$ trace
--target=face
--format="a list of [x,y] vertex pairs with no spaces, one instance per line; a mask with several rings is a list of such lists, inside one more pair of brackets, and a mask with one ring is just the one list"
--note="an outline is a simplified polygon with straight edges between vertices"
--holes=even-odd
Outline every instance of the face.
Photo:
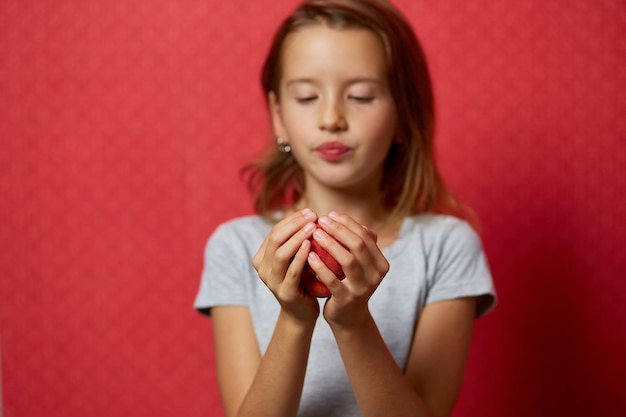
[[385,51],[379,38],[371,32],[363,29],[332,29],[322,25],[314,25],[299,30],[287,36],[283,48],[279,96],[270,93],[270,103],[275,134],[291,146],[292,154],[303,169],[307,188],[318,186],[336,188],[363,188],[372,189],[372,184],[379,184],[382,177],[384,161],[393,140],[396,123],[395,105],[388,84]]

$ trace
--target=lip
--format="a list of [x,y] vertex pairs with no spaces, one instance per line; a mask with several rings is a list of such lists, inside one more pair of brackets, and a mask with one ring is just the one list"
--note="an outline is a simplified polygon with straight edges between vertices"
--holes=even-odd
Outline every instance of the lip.
[[322,158],[328,161],[334,161],[338,160],[342,158],[351,151],[351,148],[340,142],[334,141],[328,141],[330,142],[325,142],[314,149]]

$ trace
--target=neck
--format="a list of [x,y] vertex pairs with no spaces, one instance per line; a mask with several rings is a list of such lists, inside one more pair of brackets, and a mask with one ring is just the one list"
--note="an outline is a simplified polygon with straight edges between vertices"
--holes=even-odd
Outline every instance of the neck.
[[354,190],[307,187],[305,194],[294,206],[295,211],[307,207],[314,211],[318,216],[324,216],[333,211],[348,215],[361,224],[376,232],[378,236],[378,243],[380,247],[388,246],[395,240],[400,228],[400,223],[389,221],[390,210],[382,205],[380,193],[374,192],[370,189],[360,192]]
[[341,188],[333,189],[308,185],[304,194],[301,198],[294,206],[295,209],[301,209],[307,207],[314,211],[319,216],[323,216],[333,211],[351,216],[357,221],[362,224],[369,227],[382,218],[386,218],[388,211],[382,206],[380,193],[369,190],[363,191]]

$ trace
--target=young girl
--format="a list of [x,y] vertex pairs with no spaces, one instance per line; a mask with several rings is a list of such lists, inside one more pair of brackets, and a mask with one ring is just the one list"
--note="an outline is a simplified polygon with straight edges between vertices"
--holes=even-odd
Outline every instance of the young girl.
[[[491,308],[496,297],[479,238],[468,224],[449,213],[459,213],[460,206],[446,190],[435,165],[433,153],[433,98],[425,59],[413,32],[399,12],[384,0],[311,0],[305,2],[279,27],[263,69],[262,78],[277,144],[267,158],[249,166],[249,182],[255,193],[258,215],[235,219],[220,226],[209,240],[205,255],[205,266],[195,306],[212,317],[217,376],[227,416],[450,416],[462,383],[474,319]],[[311,268],[331,296],[317,299],[300,286],[304,269]],[[344,274],[335,274],[312,248],[312,240],[336,260]]]

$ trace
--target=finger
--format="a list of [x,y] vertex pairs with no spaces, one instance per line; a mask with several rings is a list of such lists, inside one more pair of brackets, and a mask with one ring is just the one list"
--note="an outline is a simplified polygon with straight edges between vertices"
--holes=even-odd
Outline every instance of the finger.
[[[262,243],[259,249],[253,258],[253,264],[262,280],[268,285],[282,281],[290,260],[303,239],[308,239],[314,227],[314,222],[318,217],[309,209],[305,209],[294,213],[286,217],[275,225]],[[290,244],[278,254],[279,260],[276,259],[277,251],[294,237],[298,232],[302,233],[300,237],[292,240]]]
[[299,288],[300,280],[305,266],[307,261],[311,246],[310,239],[305,239],[307,240],[302,241],[295,255],[288,268],[287,272],[285,276],[285,283],[291,287],[295,288]]
[[364,225],[362,225],[362,226],[367,233],[371,236],[375,243],[376,241],[377,243],[378,236],[376,232],[368,228]]
[[307,259],[308,263],[316,275],[317,279],[321,281],[330,291],[333,297],[341,296],[341,292],[345,290],[340,279],[333,273],[331,269],[327,267],[323,260],[314,251],[310,251]]
[[[318,224],[323,228],[317,230],[314,234],[314,239],[319,242],[322,247],[329,252],[342,267],[346,275],[351,275],[354,279],[358,277],[365,277],[364,271],[382,271],[386,269],[387,262],[371,234],[357,222],[348,216],[334,215],[337,220],[324,216],[319,219]],[[325,238],[324,231],[328,231],[328,235],[332,235],[332,238]],[[378,273],[370,274],[375,279]]]
[[299,249],[303,242],[308,241],[316,227],[314,223],[310,222],[292,236],[281,246],[272,253],[268,247],[264,262],[266,270],[267,283],[273,287],[280,285],[284,280],[288,270]]
[[[363,250],[365,243],[357,237],[356,238],[361,244],[356,250],[348,247],[345,244],[341,243],[323,229],[317,228],[313,234],[314,239],[328,254],[320,253],[317,254],[332,272],[333,268],[329,263],[336,262],[338,263],[346,276],[349,275],[353,276],[358,273],[359,269],[362,269],[361,263],[369,264],[367,250]],[[338,225],[340,228],[345,226]],[[358,252],[366,252],[364,253],[356,253]]]
[[[335,222],[346,227],[346,229],[350,231],[364,240],[370,240],[375,243],[377,239],[376,233],[358,222],[351,217],[347,215],[331,211],[328,215],[324,217],[320,224],[326,223],[331,224]],[[326,222],[327,218],[331,220],[331,222]],[[341,229],[341,227],[338,227],[338,233]]]
[[375,235],[371,233],[363,226],[349,216],[339,214],[332,212],[327,216],[323,216],[317,221],[320,227],[334,238],[346,248],[355,254],[359,252],[367,251],[371,252],[377,250]]
[[317,221],[317,216],[309,209],[304,209],[286,217],[273,226],[270,232],[263,241],[259,249],[253,259],[253,264],[257,270],[262,267],[263,260],[272,259],[278,248],[282,246],[296,231],[302,228],[307,223]]
[[272,229],[270,233],[264,242],[266,250],[274,251],[281,246],[300,229],[306,224],[317,220],[317,216],[314,212],[307,208],[294,213],[286,217],[277,223]]
[[289,266],[303,242],[310,239],[316,227],[315,223],[310,222],[305,224],[302,228],[298,230],[285,242],[275,251],[273,258],[275,263],[282,264]]

